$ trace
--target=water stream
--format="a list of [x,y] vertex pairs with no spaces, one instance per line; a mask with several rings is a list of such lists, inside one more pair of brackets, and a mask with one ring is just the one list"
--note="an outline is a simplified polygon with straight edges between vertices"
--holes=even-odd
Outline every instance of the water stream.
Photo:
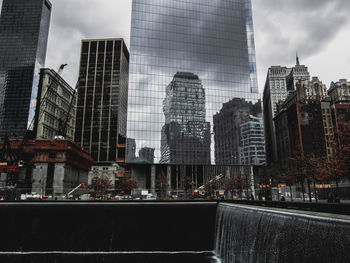
[[215,248],[216,252],[225,263],[238,262],[244,263],[259,262],[349,262],[350,254],[350,220],[346,220],[302,213],[294,212],[287,212],[278,210],[259,208],[246,207],[237,205],[224,204],[220,204],[217,211],[216,226]]

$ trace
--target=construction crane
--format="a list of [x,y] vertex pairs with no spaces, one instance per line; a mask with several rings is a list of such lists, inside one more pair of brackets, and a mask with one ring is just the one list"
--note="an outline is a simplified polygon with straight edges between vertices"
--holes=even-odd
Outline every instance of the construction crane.
[[80,184],[69,192],[67,194],[67,198],[68,198],[77,190],[81,187],[84,187],[82,188],[87,189],[86,185],[84,183],[80,183]]

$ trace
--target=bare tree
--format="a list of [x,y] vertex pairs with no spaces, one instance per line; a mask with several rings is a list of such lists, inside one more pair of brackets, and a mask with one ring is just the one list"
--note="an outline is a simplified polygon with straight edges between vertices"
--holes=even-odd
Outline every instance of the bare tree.
[[167,178],[162,171],[157,177],[155,181],[155,185],[158,190],[160,194],[160,198],[162,199],[166,197],[169,186]]
[[96,194],[96,197],[99,198],[106,199],[106,191],[111,188],[113,187],[112,181],[106,175],[102,174],[103,175],[96,176],[92,178],[91,185],[88,187],[94,190]]
[[132,190],[138,187],[138,184],[136,180],[132,178],[130,174],[127,174],[127,175],[121,178],[117,183],[117,188],[123,191],[124,193],[129,194],[130,194],[131,190]]

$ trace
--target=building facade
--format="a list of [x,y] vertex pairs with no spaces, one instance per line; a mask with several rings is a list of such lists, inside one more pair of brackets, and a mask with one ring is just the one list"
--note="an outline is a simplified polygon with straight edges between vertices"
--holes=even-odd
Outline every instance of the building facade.
[[126,129],[128,94],[128,79],[129,53],[123,39],[100,39],[96,40],[82,40],[79,80],[78,87],[78,98],[75,137],[75,142],[89,152],[94,160],[94,164],[102,163],[104,164],[119,161],[123,162],[125,159]]
[[74,89],[57,73],[51,69],[40,69],[40,75],[36,113],[35,118],[34,131],[36,138],[53,139],[57,136],[62,136],[69,140],[74,141],[74,137],[76,116],[76,109],[77,95]]
[[[24,160],[24,166],[18,168],[16,175],[16,186],[23,189],[23,193],[28,192],[35,193],[40,195],[65,194],[83,182],[86,186],[88,182],[88,174],[92,165],[92,159],[89,154],[76,144],[71,141],[58,139],[54,140],[41,139],[39,140],[10,140],[10,146],[15,155],[21,158],[25,156],[29,157]],[[0,147],[3,147],[2,142],[0,142]],[[1,181],[0,186],[1,189]]]
[[350,102],[350,81],[347,81],[346,79],[342,79],[337,82],[332,82],[331,85],[330,89],[328,90],[328,94],[333,102],[335,103],[344,104],[349,104]]
[[277,161],[278,158],[277,153],[277,147],[275,133],[275,126],[273,120],[276,114],[277,108],[277,103],[286,99],[288,95],[291,91],[295,90],[295,86],[298,81],[303,79],[310,80],[310,75],[308,71],[308,68],[302,65],[299,65],[299,60],[297,57],[297,62],[294,68],[290,68],[278,66],[274,66],[270,67],[268,71],[263,94],[264,124],[265,133],[266,149],[266,161],[269,166],[272,163]]
[[172,81],[168,86],[166,90],[166,96],[163,103],[163,110],[165,117],[165,123],[162,129],[161,140],[161,158],[160,163],[175,163],[210,164],[210,123],[206,121],[205,91],[201,81],[197,76],[191,73],[181,72],[177,72]]
[[302,154],[306,156],[311,155],[329,157],[334,154],[333,144],[334,134],[333,123],[331,113],[331,101],[328,96],[326,87],[317,77],[313,77],[311,81],[305,80],[301,80],[296,83],[296,90],[290,93],[288,97],[282,102],[280,102],[274,120],[276,129],[275,134],[277,145],[278,163],[283,170],[289,169],[290,159],[294,156]]
[[16,138],[23,138],[26,133],[29,124],[34,117],[38,90],[39,78],[39,69],[44,68],[51,12],[51,3],[47,0],[4,0],[2,4],[2,9],[0,19],[0,136],[2,137],[6,134],[11,137]]
[[[241,141],[241,125],[248,119],[250,115],[256,116],[261,115],[261,102],[259,101],[255,104],[240,98],[235,98],[224,104],[219,112],[213,116],[213,121],[214,125],[213,129],[214,133],[215,151],[215,164],[224,165],[228,164],[233,165],[240,165],[243,158],[240,151]],[[261,146],[255,145],[259,148]]]
[[[142,147],[154,148],[154,163],[185,164],[208,164],[207,149],[210,148],[210,163],[215,164],[215,156],[213,128],[213,117],[221,108],[223,104],[234,98],[243,98],[248,101],[257,102],[259,98],[256,74],[254,39],[251,6],[250,0],[205,1],[200,0],[178,1],[174,0],[164,1],[133,0],[132,7],[131,46],[130,77],[127,136],[135,140],[137,152]],[[165,109],[163,102],[174,102],[175,98],[170,96],[180,96],[179,92],[164,92],[178,72],[189,72],[198,77],[201,82],[203,92],[199,87],[197,101],[189,97],[193,95],[188,91],[188,98],[181,101],[188,106],[193,102],[189,110],[199,107],[195,112],[186,112],[184,107],[179,113],[184,114],[176,117],[177,122],[172,122],[168,116],[172,105]],[[177,131],[182,141],[172,147],[166,146],[166,141],[170,138],[170,130]],[[178,149],[187,154],[187,158],[171,158],[180,154],[171,155],[172,150]],[[194,115],[195,119],[201,114],[200,121],[186,121]],[[200,151],[204,156],[197,156]]]

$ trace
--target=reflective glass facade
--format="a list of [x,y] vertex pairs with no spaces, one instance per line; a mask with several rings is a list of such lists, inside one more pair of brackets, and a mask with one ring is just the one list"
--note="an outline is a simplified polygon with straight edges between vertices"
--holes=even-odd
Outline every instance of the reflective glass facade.
[[97,40],[83,40],[82,42],[78,92],[78,98],[76,122],[75,137],[75,142],[91,153],[94,160],[95,164],[108,162],[125,161],[126,130],[128,82],[129,58],[129,53],[122,39],[101,39]]
[[51,3],[47,0],[3,0],[0,22],[0,137],[7,133],[11,137],[23,137],[35,113],[36,101],[38,89],[40,68],[44,68],[51,11]]
[[132,12],[131,53],[129,87],[127,136],[132,142],[133,152],[127,151],[134,160],[127,158],[127,162],[138,161],[137,153],[143,148],[154,149],[154,163],[187,164],[215,164],[215,148],[213,124],[213,116],[221,110],[224,104],[235,98],[242,98],[248,101],[257,102],[259,98],[256,76],[254,41],[250,0],[170,0],[166,1],[154,0],[133,0]]

